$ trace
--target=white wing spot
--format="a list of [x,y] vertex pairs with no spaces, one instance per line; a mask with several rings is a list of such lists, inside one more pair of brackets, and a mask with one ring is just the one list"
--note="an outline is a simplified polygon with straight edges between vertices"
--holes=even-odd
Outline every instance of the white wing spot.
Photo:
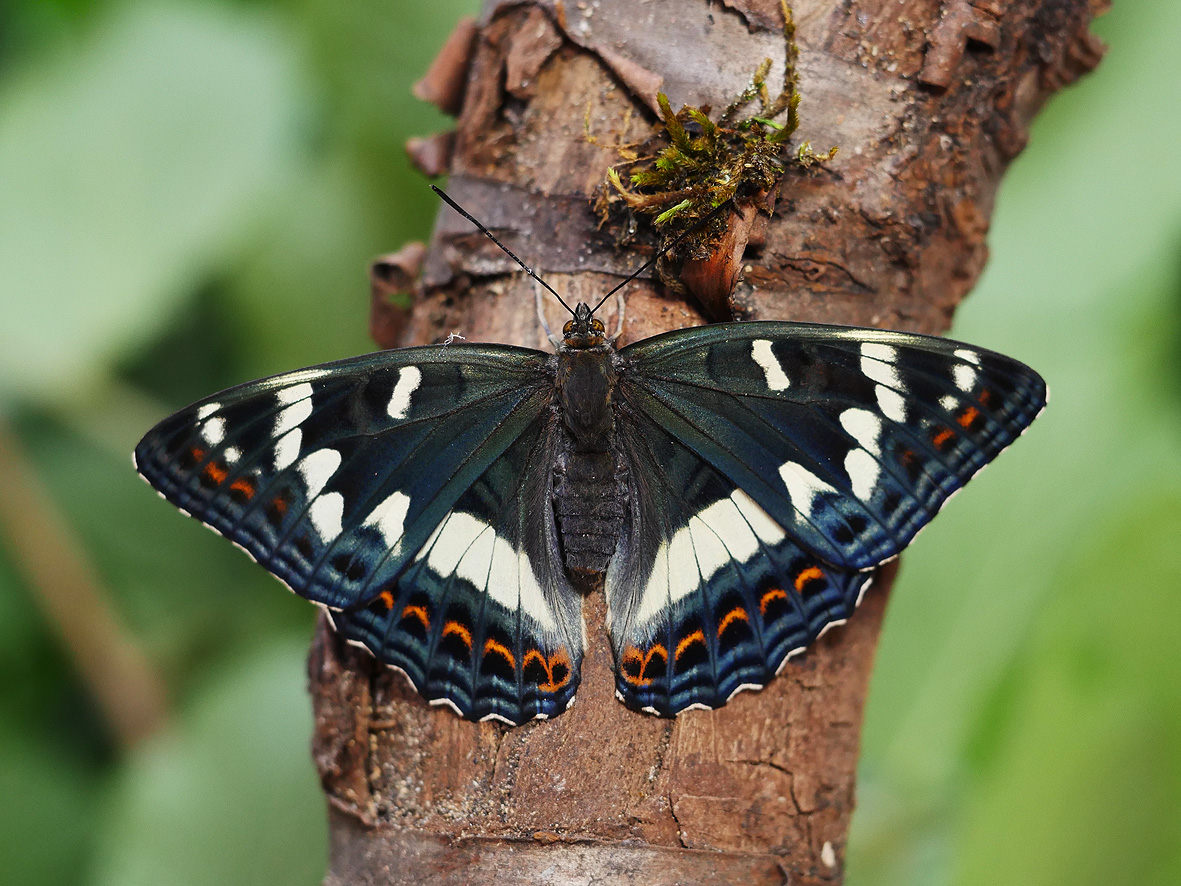
[[297,460],[302,443],[302,431],[298,428],[294,428],[281,437],[275,445],[274,460],[274,467],[276,471],[283,471]]
[[201,428],[201,434],[210,446],[216,446],[224,440],[226,429],[226,419],[219,417],[207,419]]
[[412,395],[421,383],[422,373],[418,367],[408,366],[400,370],[398,380],[393,389],[387,410],[390,417],[396,419],[405,419],[408,415]]
[[497,535],[490,525],[467,513],[453,511],[445,519],[416,559],[426,558],[427,565],[440,576],[455,574],[488,593],[496,602],[513,612],[520,610],[550,631],[557,631],[556,621],[524,552],[516,550],[508,541]]
[[978,353],[967,349],[958,349],[953,352],[956,357],[977,366],[980,366],[980,358]]
[[884,385],[894,388],[900,388],[901,384],[897,369],[894,363],[897,357],[897,351],[894,347],[878,343],[866,342],[861,345],[862,357],[860,363],[861,371],[867,378]]
[[853,493],[859,500],[867,502],[871,500],[881,472],[881,467],[876,458],[864,449],[858,448],[849,451],[846,456],[844,465],[852,486]]
[[197,419],[204,422],[200,430],[201,435],[210,446],[216,446],[224,440],[226,428],[226,422],[224,418],[211,418],[211,416],[222,408],[222,404],[218,402],[209,402],[198,408]]
[[880,454],[880,437],[882,426],[880,418],[869,410],[857,408],[851,408],[842,412],[839,418],[841,424],[845,431],[857,441],[860,446],[874,454]]
[[950,395],[945,395],[940,398],[939,403],[940,405],[945,411],[950,412],[954,411],[959,405],[960,401],[957,397]]
[[952,372],[954,382],[959,389],[965,392],[971,392],[975,386],[977,375],[977,371],[970,365],[961,363],[954,366]]
[[309,517],[316,531],[322,540],[329,541],[338,537],[342,534],[342,523],[344,503],[343,495],[337,491],[318,496],[312,503],[308,511]]
[[306,486],[305,494],[308,499],[312,499],[320,493],[341,464],[342,458],[340,451],[328,448],[324,448],[310,453],[301,460],[298,468],[304,479]]
[[399,490],[390,495],[380,504],[371,511],[362,524],[375,527],[381,534],[387,545],[392,547],[400,541],[404,531],[404,522],[408,511],[410,500],[409,496]]
[[276,438],[290,430],[298,427],[311,415],[313,408],[311,399],[313,392],[312,386],[306,382],[276,391],[276,398],[280,404],[288,404],[276,416],[273,434]]
[[763,370],[768,388],[773,391],[786,390],[791,382],[774,354],[769,340],[756,340],[752,342],[751,351],[752,358]]
[[242,453],[238,447],[230,446],[223,451],[223,458],[227,464],[235,464],[240,458]]
[[897,349],[892,346],[875,342],[863,342],[861,346],[861,352],[863,356],[882,361],[892,363],[896,362],[897,358]]
[[875,390],[879,408],[886,417],[895,422],[901,423],[906,421],[906,411],[904,398],[896,391],[879,383]]
[[779,470],[780,475],[788,491],[791,503],[798,512],[805,515],[816,511],[816,497],[823,492],[836,492],[834,488],[799,464],[790,461],[783,464]]
[[766,544],[776,545],[785,538],[786,534],[780,525],[776,522],[752,499],[744,491],[736,489],[730,497],[757,537]]

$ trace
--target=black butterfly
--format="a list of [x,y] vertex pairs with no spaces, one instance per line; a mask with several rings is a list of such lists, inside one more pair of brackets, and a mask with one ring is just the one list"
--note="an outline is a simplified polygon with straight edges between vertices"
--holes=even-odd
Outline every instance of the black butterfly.
[[590,307],[579,303],[555,354],[501,345],[455,344],[378,352],[241,385],[189,406],[157,425],[135,448],[136,468],[170,502],[235,542],[300,595],[326,607],[338,632],[407,674],[421,695],[472,719],[498,719],[514,724],[559,714],[574,700],[584,642],[580,590],[604,576],[618,696],[627,706],[666,716],[691,708],[723,706],[737,691],[762,687],[796,653],[852,613],[876,567],[899,553],[953,493],[1027,428],[1046,403],[1046,384],[1033,370],[1008,357],[945,339],[899,332],[782,322],[729,323],[669,332],[617,349]]

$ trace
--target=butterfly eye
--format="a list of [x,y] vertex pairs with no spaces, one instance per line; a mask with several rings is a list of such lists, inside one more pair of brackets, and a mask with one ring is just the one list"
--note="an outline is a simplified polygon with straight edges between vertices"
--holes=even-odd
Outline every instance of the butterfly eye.
[[602,322],[595,318],[592,322],[592,331],[596,334],[600,335],[605,334],[605,328]]

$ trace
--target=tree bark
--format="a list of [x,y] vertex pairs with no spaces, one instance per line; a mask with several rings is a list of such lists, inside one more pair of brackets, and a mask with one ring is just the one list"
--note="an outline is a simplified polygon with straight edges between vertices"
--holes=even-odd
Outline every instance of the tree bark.
[[[841,882],[863,705],[892,570],[887,568],[847,626],[833,630],[761,692],[741,694],[724,708],[662,720],[631,712],[615,701],[601,594],[585,600],[588,641],[577,705],[556,719],[517,727],[470,723],[424,703],[402,678],[320,626],[309,665],[316,718],[314,753],[331,809],[331,884],[681,883],[815,884]],[[795,3],[802,124],[796,140],[841,150],[833,163],[782,182],[776,216],[748,242],[730,308],[741,318],[833,322],[939,333],[979,275],[987,255],[985,238],[1001,173],[1025,144],[1030,120],[1048,96],[1098,63],[1103,46],[1086,31],[1099,3],[1085,0],[850,0]],[[575,4],[489,0],[477,28],[459,29],[420,90],[444,107],[462,107],[456,134],[416,143],[414,150],[431,171],[451,167],[450,193],[573,302],[593,300],[652,253],[618,248],[597,227],[589,203],[608,166],[621,159],[609,145],[641,142],[651,135],[657,89],[681,104],[726,107],[765,56],[777,61],[769,82],[780,78],[785,50],[778,0],[600,0]],[[444,206],[428,250],[408,248],[375,264],[373,332],[381,347],[440,341],[453,331],[471,339],[547,347],[535,317],[531,282],[467,223]],[[624,342],[704,321],[700,308],[642,278],[629,291]],[[390,305],[389,291],[414,291],[412,311]]]

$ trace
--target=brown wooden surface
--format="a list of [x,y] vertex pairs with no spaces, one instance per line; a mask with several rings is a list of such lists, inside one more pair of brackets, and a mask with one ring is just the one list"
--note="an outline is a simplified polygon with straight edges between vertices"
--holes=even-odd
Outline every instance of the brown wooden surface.
[[[320,628],[309,666],[317,722],[313,749],[333,813],[331,884],[700,883],[839,883],[851,811],[862,708],[891,576],[882,576],[847,626],[834,629],[762,692],[742,694],[719,712],[690,712],[671,722],[633,713],[615,701],[601,595],[585,603],[588,643],[576,705],[556,719],[515,728],[468,723],[420,701],[403,678]],[[802,127],[798,135],[819,151],[839,144],[840,155],[826,168],[785,179],[771,224],[748,247],[731,306],[742,318],[820,320],[940,333],[984,266],[988,224],[1001,174],[1026,141],[1029,122],[1047,96],[1096,64],[1103,48],[1085,31],[1096,9],[1081,0],[999,3],[994,0],[797,2]],[[650,253],[617,249],[597,228],[588,200],[617,156],[609,145],[641,141],[651,133],[655,88],[668,92],[674,108],[689,102],[723,108],[764,57],[784,58],[774,3],[750,0],[713,4],[691,0],[600,0],[580,4],[489,2],[474,40],[461,34],[452,43],[438,94],[455,97],[455,46],[471,45],[448,190],[572,302],[593,299]],[[382,347],[442,340],[454,332],[474,340],[546,346],[534,315],[532,286],[464,220],[444,208],[426,255],[401,253],[375,268],[373,330]],[[703,321],[700,310],[641,281],[629,291],[624,342]],[[384,295],[411,277],[422,258],[413,311],[389,307]],[[551,325],[563,322],[559,307],[550,303]]]

